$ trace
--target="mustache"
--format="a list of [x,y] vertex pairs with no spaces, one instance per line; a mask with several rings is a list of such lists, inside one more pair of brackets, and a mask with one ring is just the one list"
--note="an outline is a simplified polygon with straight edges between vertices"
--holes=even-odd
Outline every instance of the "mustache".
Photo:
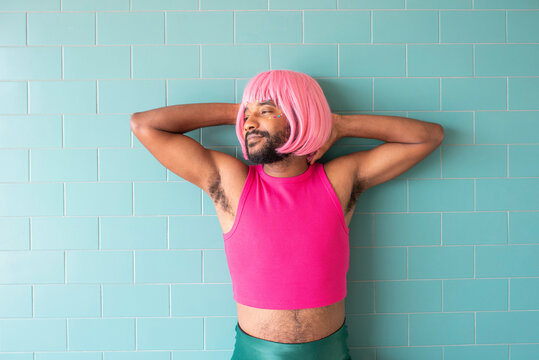
[[270,135],[266,132],[262,132],[254,131],[253,132],[247,133],[245,136],[245,141],[247,141],[247,137],[250,135],[255,135],[260,136],[267,137]]

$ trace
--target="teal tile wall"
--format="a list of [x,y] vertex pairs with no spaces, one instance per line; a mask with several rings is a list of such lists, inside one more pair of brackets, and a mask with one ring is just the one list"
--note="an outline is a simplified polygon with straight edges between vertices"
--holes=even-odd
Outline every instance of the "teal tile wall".
[[[409,171],[360,195],[350,227],[351,253],[346,308],[351,358],[374,360],[534,360],[539,357],[539,83],[539,2],[535,0],[231,0],[0,0],[0,360],[223,360],[232,357],[237,316],[219,222],[210,197],[160,164],[130,132],[130,113],[173,104],[208,102],[239,102],[248,79],[264,70],[287,69],[308,73],[318,81],[335,113],[403,116],[441,124],[445,130],[444,142],[433,154]],[[204,146],[243,159],[232,125],[187,132]],[[321,162],[352,152],[369,149],[382,143],[376,139],[346,138],[335,144]]]

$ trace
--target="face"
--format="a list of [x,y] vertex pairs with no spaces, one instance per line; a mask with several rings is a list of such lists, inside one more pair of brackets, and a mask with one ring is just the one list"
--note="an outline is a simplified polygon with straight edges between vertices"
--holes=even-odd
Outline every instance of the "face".
[[[288,139],[290,135],[290,127],[283,112],[278,108],[272,100],[267,101],[261,100],[263,102],[247,103],[244,117],[245,121],[243,131],[247,156],[250,161],[257,164],[265,164],[277,162],[287,158],[292,154],[281,154],[276,152],[275,149],[283,145]],[[246,138],[250,135],[258,135],[255,137]]]

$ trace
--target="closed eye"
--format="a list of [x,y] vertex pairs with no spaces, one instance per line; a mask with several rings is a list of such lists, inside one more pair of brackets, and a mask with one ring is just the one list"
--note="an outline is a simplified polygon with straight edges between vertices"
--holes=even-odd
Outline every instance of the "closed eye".
[[[270,111],[262,111],[262,115],[263,114],[267,112],[272,112]],[[244,120],[245,122],[248,118],[248,116],[244,118]]]

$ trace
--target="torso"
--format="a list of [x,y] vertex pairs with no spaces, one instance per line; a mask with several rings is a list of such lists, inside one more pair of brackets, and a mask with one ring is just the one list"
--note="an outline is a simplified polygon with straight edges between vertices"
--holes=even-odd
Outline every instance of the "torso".
[[[245,332],[251,336],[270,341],[285,343],[301,343],[319,340],[336,332],[343,324],[345,317],[345,299],[325,307],[293,310],[277,310],[256,308],[236,303],[239,327]],[[248,166],[239,160],[233,164],[234,168],[230,176],[222,176],[219,182],[215,182],[208,192],[214,203],[219,221],[224,233],[228,232],[233,226],[240,196],[248,174]],[[343,210],[346,225],[349,226],[357,198],[361,191],[360,184],[354,181],[352,174],[346,173],[347,167],[336,159],[324,164],[324,170],[337,195]]]

